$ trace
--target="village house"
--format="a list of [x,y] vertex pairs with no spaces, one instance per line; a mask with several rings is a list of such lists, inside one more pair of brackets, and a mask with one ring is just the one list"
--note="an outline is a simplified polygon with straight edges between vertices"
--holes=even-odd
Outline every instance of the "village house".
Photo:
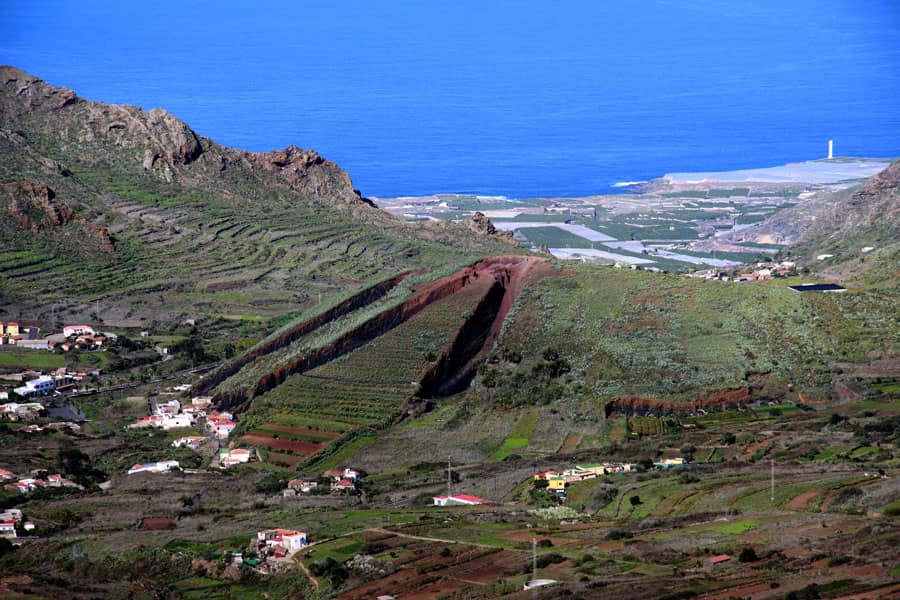
[[32,419],[38,416],[45,408],[42,404],[34,402],[32,403],[17,403],[13,402],[0,405],[0,415],[1,415],[11,420]]
[[21,397],[42,396],[52,393],[55,389],[57,380],[53,377],[44,375],[27,382],[23,386],[15,388],[14,392]]
[[206,421],[206,427],[215,434],[214,435],[220,439],[227,439],[236,426],[231,413],[222,411],[224,412],[213,412],[208,415]]
[[704,568],[711,570],[721,566],[725,565],[731,561],[731,557],[726,554],[721,554],[709,557],[704,560]]
[[299,493],[309,493],[314,489],[318,489],[318,482],[312,479],[300,478],[289,480],[287,487],[283,492],[284,497],[296,496]]
[[307,533],[293,530],[277,528],[274,529],[257,532],[257,538],[260,549],[271,552],[277,557],[283,557],[293,553],[301,549],[309,544]]
[[168,415],[155,414],[137,419],[134,423],[127,427],[134,428],[153,427],[165,430],[169,430],[183,428],[188,428],[192,426],[193,420],[191,416],[182,414]]
[[193,450],[197,450],[200,446],[205,438],[202,436],[187,436],[176,439],[172,442],[172,446],[177,448],[184,447],[189,448]]
[[676,457],[674,458],[667,458],[660,461],[654,462],[654,466],[658,468],[670,468],[680,466],[687,464],[686,460],[681,457]]
[[7,538],[17,538],[16,525],[16,521],[9,519],[5,520],[0,520],[0,537]]
[[4,469],[0,469],[0,481],[6,481],[16,479],[16,475],[12,472],[8,470]]
[[15,491],[24,494],[31,492],[38,488],[52,487],[56,488],[61,487],[72,487],[81,489],[82,487],[74,482],[66,479],[60,474],[49,474],[46,479],[32,477],[22,478],[15,482],[9,483],[4,485],[4,489],[11,491]]
[[164,461],[141,464],[135,464],[132,468],[128,470],[127,474],[130,475],[143,472],[159,473],[180,470],[180,466],[178,461],[171,460],[169,461]]
[[224,469],[235,465],[249,462],[253,455],[253,451],[245,448],[237,448],[239,449],[226,450],[222,450],[220,454],[220,464]]
[[11,508],[13,509],[6,509],[0,512],[0,520],[13,520],[17,522],[21,521],[23,518],[23,513],[21,509]]
[[63,331],[63,335],[68,338],[75,336],[82,336],[86,335],[91,336],[95,336],[97,333],[90,325],[70,325],[68,326],[64,326]]
[[18,482],[9,483],[4,485],[4,489],[8,491],[15,491],[24,494],[26,494],[35,489],[34,485],[26,481],[16,481]]
[[482,498],[464,494],[456,494],[448,496],[442,495],[433,497],[434,506],[473,505],[490,504],[491,501]]

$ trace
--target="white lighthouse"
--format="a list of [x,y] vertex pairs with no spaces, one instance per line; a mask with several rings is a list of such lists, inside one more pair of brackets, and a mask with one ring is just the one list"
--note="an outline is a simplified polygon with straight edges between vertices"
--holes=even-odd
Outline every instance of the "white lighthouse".
[[833,140],[828,140],[828,153],[827,157],[829,160],[833,159]]

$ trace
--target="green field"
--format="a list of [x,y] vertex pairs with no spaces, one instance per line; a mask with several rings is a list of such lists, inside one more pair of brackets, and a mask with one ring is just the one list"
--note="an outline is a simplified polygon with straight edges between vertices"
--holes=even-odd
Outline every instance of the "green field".
[[502,444],[492,456],[490,460],[497,461],[501,461],[507,458],[511,454],[518,450],[524,449],[529,445],[531,436],[536,422],[539,415],[539,411],[533,409],[524,412],[517,422],[512,430]]
[[0,351],[0,368],[15,369],[20,368],[53,369],[66,366],[66,358],[62,355],[57,354],[42,350],[19,349],[13,348],[2,348]]

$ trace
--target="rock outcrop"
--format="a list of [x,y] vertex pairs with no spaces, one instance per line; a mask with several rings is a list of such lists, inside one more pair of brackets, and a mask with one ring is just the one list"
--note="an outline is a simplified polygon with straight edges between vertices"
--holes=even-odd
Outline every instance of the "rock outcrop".
[[518,244],[514,239],[514,233],[511,231],[506,231],[498,230],[486,215],[481,212],[475,212],[472,217],[468,222],[468,228],[473,232],[479,235],[488,236],[492,236],[499,240],[514,246],[518,246]]
[[45,184],[28,181],[22,181],[0,185],[0,206],[5,205],[8,213],[21,229],[36,234],[54,236],[67,225],[73,225],[80,233],[103,251],[109,253],[114,251],[114,246],[107,229],[88,222],[76,214],[70,205],[57,197],[55,191]]
[[[295,146],[263,153],[256,153],[227,148],[196,134],[187,124],[163,109],[144,110],[132,105],[117,105],[88,101],[79,97],[71,89],[56,87],[11,66],[0,66],[0,129],[9,132],[21,131],[24,137],[40,146],[55,145],[60,153],[75,157],[84,167],[100,164],[128,172],[150,172],[166,182],[179,181],[186,185],[217,185],[220,172],[241,167],[256,176],[266,174],[274,181],[331,206],[365,211],[374,208],[353,186],[347,173],[312,150],[304,150]],[[381,219],[390,217],[378,210]]]

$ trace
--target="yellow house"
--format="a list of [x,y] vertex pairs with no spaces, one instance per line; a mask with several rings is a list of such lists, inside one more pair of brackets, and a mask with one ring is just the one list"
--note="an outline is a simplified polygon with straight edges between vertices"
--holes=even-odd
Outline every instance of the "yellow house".
[[556,491],[565,490],[566,482],[563,477],[552,477],[547,480],[549,485],[548,486],[549,491]]
[[19,323],[15,322],[8,322],[6,333],[10,335],[20,335]]

